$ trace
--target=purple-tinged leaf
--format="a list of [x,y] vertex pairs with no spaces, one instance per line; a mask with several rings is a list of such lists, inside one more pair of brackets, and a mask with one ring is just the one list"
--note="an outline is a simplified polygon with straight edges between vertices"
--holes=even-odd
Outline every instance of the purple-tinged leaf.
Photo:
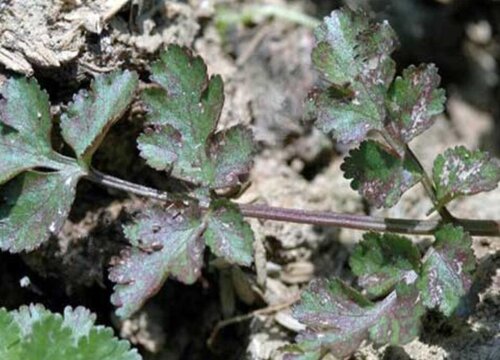
[[310,353],[312,359],[323,350],[328,350],[335,356],[341,358],[348,356],[358,349],[363,341],[369,339],[376,343],[404,344],[410,341],[417,335],[420,324],[420,318],[423,313],[423,308],[419,301],[418,292],[414,285],[416,275],[412,278],[407,278],[408,283],[401,284],[385,298],[379,302],[373,304],[360,293],[337,280],[313,280],[307,290],[303,293],[301,301],[294,309],[293,316],[308,328],[297,336],[297,346],[302,350],[302,354],[297,357],[290,355],[289,359],[307,359]]
[[73,102],[69,104],[67,111],[61,117],[61,126],[63,138],[74,150],[78,158],[84,159],[89,164],[91,157],[100,144],[110,127],[121,117],[132,101],[138,82],[138,77],[136,73],[127,71],[123,72],[117,71],[107,75],[96,77],[91,86],[91,91],[82,90],[79,94],[74,97]]
[[317,120],[316,124],[324,133],[329,133],[341,143],[361,142],[369,130],[382,130],[386,114],[385,105],[385,96],[395,74],[395,64],[390,55],[397,45],[396,35],[387,22],[379,24],[373,23],[367,15],[345,8],[340,10],[333,11],[330,17],[325,18],[322,24],[316,30],[317,45],[313,51],[312,57],[314,65],[328,83],[328,87],[321,91],[316,91],[310,99],[316,106]]
[[226,200],[220,200],[212,203],[210,216],[207,223],[207,227],[204,236],[206,243],[214,254],[223,258],[230,263],[247,266],[251,265],[253,258],[253,233],[249,224],[245,222],[237,207]]
[[0,90],[1,99],[0,106],[0,185],[22,172],[37,167],[43,167],[58,170],[63,166],[58,162],[57,156],[52,149],[50,138],[52,126],[48,95],[41,90],[35,79],[29,80],[23,78],[11,78],[5,82]]
[[47,240],[51,234],[57,234],[62,227],[67,217],[74,199],[76,185],[83,173],[77,168],[71,168],[63,171],[50,173],[27,172],[10,181],[0,189],[0,249],[12,252],[29,251],[34,249]]
[[212,187],[217,188],[222,188],[236,185],[241,182],[241,177],[249,174],[253,161],[253,156],[255,149],[252,132],[248,129],[240,125],[237,125],[226,130],[215,134],[210,156],[214,165],[215,170],[214,172],[215,176],[212,182]]
[[436,187],[437,195],[440,204],[444,205],[448,202],[459,196],[466,195],[472,195],[480,192],[489,191],[495,189],[500,179],[500,160],[492,157],[487,153],[478,150],[474,151],[470,151],[461,145],[457,147],[448,149],[436,158],[433,169],[433,176]]
[[351,187],[359,192],[369,202],[376,207],[391,207],[397,203],[404,192],[409,189],[421,180],[422,175],[419,168],[414,164],[412,160],[407,158],[401,159],[395,154],[381,144],[372,140],[362,142],[359,148],[351,150],[341,167],[344,172],[344,177],[348,179],[352,179]]
[[125,234],[133,247],[124,251],[118,261],[113,265],[109,276],[110,280],[116,283],[111,301],[118,307],[116,314],[123,318],[128,317],[138,310],[147,299],[157,293],[167,278],[171,276],[186,284],[192,284],[198,279],[201,270],[205,245],[201,236],[206,227],[206,223],[202,221],[199,211],[192,209],[172,209],[168,210],[157,208],[147,209],[133,224],[125,226]]
[[169,171],[171,175],[208,189],[215,189],[235,186],[239,184],[242,177],[248,174],[251,165],[254,148],[253,138],[250,131],[238,126],[216,133],[216,129],[224,101],[223,83],[220,76],[208,77],[206,67],[201,58],[193,56],[189,51],[174,45],[161,55],[161,59],[152,66],[152,80],[158,84],[160,88],[147,89],[142,96],[149,109],[148,124],[151,128],[146,130],[138,139],[138,146],[142,157],[155,169]]
[[430,308],[438,308],[444,315],[449,316],[456,310],[460,303],[462,298],[467,294],[470,289],[472,282],[472,273],[475,268],[475,258],[471,247],[472,243],[470,236],[460,227],[454,227],[451,225],[446,225],[438,230],[435,235],[436,239],[435,244],[429,249],[424,258],[421,277],[419,283],[424,305]]
[[396,285],[411,277],[415,277],[420,270],[420,253],[411,240],[405,237],[389,234],[366,233],[361,242],[357,244],[350,258],[349,263],[353,272],[358,278],[358,285],[365,290],[369,298],[378,298],[386,295],[394,289]]
[[432,64],[428,65],[424,64],[418,67],[411,66],[403,71],[402,77],[397,77],[389,90],[387,101],[389,120],[386,126],[388,132],[401,143],[405,144],[429,128],[433,123],[433,116],[440,114],[444,111],[444,104],[446,100],[445,91],[438,88],[440,80],[436,67]]

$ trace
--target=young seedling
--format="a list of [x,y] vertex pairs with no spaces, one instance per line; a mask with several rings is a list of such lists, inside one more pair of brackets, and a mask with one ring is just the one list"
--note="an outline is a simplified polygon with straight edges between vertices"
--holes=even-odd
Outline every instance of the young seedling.
[[[500,179],[500,162],[485,153],[460,147],[447,150],[436,159],[432,175],[428,175],[407,143],[433,125],[435,115],[443,112],[445,97],[435,65],[410,66],[399,77],[391,55],[397,44],[396,35],[387,22],[377,24],[363,14],[344,9],[333,12],[316,30],[317,43],[312,55],[314,65],[323,78],[325,86],[312,92],[308,105],[316,116],[316,126],[340,142],[354,146],[341,167],[353,188],[375,207],[391,207],[398,202],[402,194],[418,183],[422,183],[441,220],[375,218],[367,216],[269,207],[265,205],[239,205],[231,201],[231,195],[243,189],[251,169],[255,146],[251,132],[239,125],[220,131],[217,126],[224,101],[223,81],[219,76],[209,77],[203,59],[178,46],[170,46],[150,68],[153,85],[139,94],[148,110],[146,127],[138,139],[138,149],[148,165],[182,183],[184,191],[168,193],[136,184],[104,174],[92,167],[92,157],[112,125],[124,114],[136,93],[138,76],[131,72],[117,72],[96,78],[89,91],[80,92],[62,115],[60,123],[62,138],[74,151],[73,159],[57,153],[51,143],[52,120],[50,115],[48,97],[33,79],[13,78],[6,81],[0,91],[0,248],[11,252],[32,251],[59,232],[73,203],[77,183],[82,179],[158,200],[123,227],[130,245],[112,265],[109,277],[115,284],[112,300],[120,317],[128,318],[157,292],[169,276],[191,285],[199,278],[206,248],[230,264],[251,266],[253,258],[253,232],[244,217],[368,230],[352,254],[350,265],[359,282],[355,288],[335,279],[313,281],[294,310],[294,316],[307,326],[287,355],[288,359],[319,359],[328,351],[339,357],[350,355],[367,338],[377,344],[403,344],[418,336],[421,318],[427,309],[437,309],[449,317],[461,305],[471,286],[475,261],[471,248],[471,235],[500,236],[500,225],[498,221],[457,219],[446,210],[446,204],[457,197],[494,189]],[[436,241],[423,256],[409,239],[393,233],[434,235]],[[376,132],[383,141],[367,137]]]

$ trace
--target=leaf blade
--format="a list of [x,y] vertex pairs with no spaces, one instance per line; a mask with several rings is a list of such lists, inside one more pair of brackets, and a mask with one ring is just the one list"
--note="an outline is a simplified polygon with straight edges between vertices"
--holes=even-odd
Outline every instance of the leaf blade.
[[438,200],[444,205],[448,202],[459,196],[476,194],[480,192],[489,191],[496,188],[500,179],[500,160],[492,157],[487,153],[478,150],[474,151],[470,151],[461,145],[456,147],[448,149],[436,158],[433,168],[433,176],[436,187]]
[[349,263],[354,275],[358,276],[358,283],[360,287],[364,289],[369,297],[374,298],[385,296],[394,289],[397,284],[409,278],[417,276],[420,270],[420,253],[409,238],[391,234],[365,233],[361,242],[357,244],[349,260]]
[[204,245],[201,235],[206,225],[199,218],[199,212],[184,213],[174,210],[167,211],[159,208],[152,208],[142,213],[135,223],[128,225],[124,228],[125,234],[133,246],[121,254],[121,258],[111,269],[109,277],[112,282],[116,283],[111,300],[118,308],[116,312],[118,316],[125,318],[130,316],[140,308],[147,299],[156,294],[168,277],[172,276],[184,283],[191,284],[195,282],[201,273]]
[[7,337],[11,340],[15,338],[14,342],[11,342],[9,347],[2,347],[0,339],[0,354],[3,358],[11,360],[32,359],[34,354],[41,359],[61,360],[68,359],[91,360],[95,359],[110,360],[141,360],[140,356],[136,350],[131,350],[128,342],[115,338],[111,329],[95,325],[95,316],[85,309],[81,307],[73,309],[69,307],[65,308],[63,316],[50,312],[40,305],[22,306],[19,310],[8,312],[0,308],[0,338]]
[[475,268],[475,258],[471,247],[472,241],[469,235],[460,227],[455,227],[451,225],[446,225],[435,232],[436,242],[429,250],[425,256],[419,285],[422,295],[424,305],[429,308],[438,308],[445,316],[450,316],[460,304],[462,297],[464,297],[470,289],[472,284],[472,273]]
[[420,181],[422,176],[420,169],[408,158],[401,159],[379,143],[373,140],[369,140],[361,143],[359,148],[351,150],[341,167],[344,172],[344,177],[351,180],[351,187],[356,190],[377,208],[382,207],[391,207],[398,202],[403,193]]
[[5,82],[0,90],[0,94],[4,97],[0,101],[0,154],[0,185],[24,171],[36,167],[45,167],[58,170],[61,166],[56,159],[51,145],[50,136],[52,128],[52,122],[50,114],[48,94],[42,90],[34,79],[30,80],[23,78],[11,78]]
[[434,117],[444,111],[444,104],[446,100],[445,91],[438,88],[440,80],[436,67],[432,64],[423,64],[418,67],[412,66],[404,70],[401,77],[397,77],[389,90],[387,98],[388,113],[390,120],[386,128],[390,134],[402,143],[407,143],[430,127],[434,121]]
[[89,159],[100,144],[109,129],[123,114],[130,104],[134,95],[135,89],[138,83],[138,77],[135,72],[123,71],[125,72],[115,71],[114,73],[96,77],[92,83],[90,92],[83,90],[74,97],[73,102],[69,104],[67,111],[61,117],[61,123],[62,135],[64,139],[73,149],[79,159],[85,159],[88,164],[91,163]]
[[214,254],[223,258],[230,263],[247,266],[250,266],[253,260],[253,233],[249,224],[244,221],[241,214],[236,207],[228,201],[220,200],[211,205],[211,210],[204,236],[206,243]]
[[397,45],[396,35],[387,22],[380,24],[373,23],[366,15],[346,8],[332,12],[317,29],[315,33],[317,44],[312,54],[313,64],[329,83],[330,87],[313,95],[310,99],[317,111],[317,119],[316,126],[326,133],[331,133],[340,143],[356,143],[361,141],[369,130],[382,130],[386,114],[384,102],[386,92],[395,74],[395,65],[390,55]]
[[83,174],[80,169],[73,167],[60,172],[50,173],[41,173],[29,172],[19,176],[7,183],[0,191],[0,195],[4,200],[0,207],[0,248],[12,252],[32,250],[40,245],[49,238],[50,234],[56,234],[60,231],[69,212],[75,196],[76,184]]

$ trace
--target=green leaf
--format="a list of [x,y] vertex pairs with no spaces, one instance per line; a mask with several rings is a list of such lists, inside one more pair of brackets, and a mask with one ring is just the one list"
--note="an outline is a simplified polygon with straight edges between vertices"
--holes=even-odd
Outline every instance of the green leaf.
[[[408,284],[401,284],[385,298],[379,302],[373,304],[360,293],[338,280],[313,280],[308,288],[302,295],[301,301],[294,309],[293,314],[296,319],[307,326],[306,330],[300,333],[297,338],[297,344],[302,350],[304,354],[318,354],[320,350],[328,349],[336,357],[343,358],[348,356],[358,349],[364,340],[369,339],[376,343],[404,344],[410,341],[418,334],[423,308],[419,302],[418,291],[412,283],[415,279],[408,279]],[[293,359],[308,359],[306,357],[290,358]]]
[[83,173],[77,168],[70,168],[58,172],[48,173],[28,172],[17,177],[0,189],[0,244],[0,248],[12,252],[19,252],[25,250],[32,250],[48,239],[51,234],[56,234],[60,231],[69,212],[75,196],[76,185]]
[[385,107],[385,96],[395,74],[395,64],[390,55],[397,45],[397,39],[394,32],[387,22],[379,24],[373,23],[368,15],[345,8],[341,10],[333,11],[330,17],[325,18],[322,24],[317,29],[315,33],[317,44],[312,53],[313,66],[323,75],[328,84],[327,88],[314,94],[311,99],[315,106],[317,114],[317,125],[324,133],[329,133],[341,143],[361,142],[369,130],[383,130],[386,112]]
[[157,293],[170,274],[187,285],[195,282],[201,273],[205,245],[201,236],[207,225],[201,220],[201,215],[198,210],[190,209],[185,210],[152,208],[142,213],[135,223],[128,225],[124,228],[125,234],[133,246],[133,247],[122,252],[121,258],[112,268],[109,276],[110,280],[117,283],[111,302],[118,307],[117,314],[123,318],[128,317],[138,310],[147,299]]
[[74,97],[73,101],[68,107],[67,111],[61,117],[61,125],[63,138],[74,150],[79,159],[84,159],[89,166],[91,157],[102,141],[110,127],[121,117],[132,101],[138,82],[138,77],[136,73],[127,71],[117,71],[110,74],[96,77],[91,86],[91,91],[82,90],[79,94]]
[[249,224],[244,221],[242,216],[237,207],[226,200],[220,200],[211,205],[211,213],[207,223],[207,228],[204,234],[207,244],[215,255],[223,258],[230,263],[249,266],[252,262],[253,258],[253,233]]
[[199,277],[203,263],[203,253],[207,244],[216,255],[223,257],[230,263],[249,266],[253,258],[253,234],[250,227],[243,219],[236,206],[225,200],[213,201],[209,210],[204,214],[194,205],[188,208],[174,208],[164,209],[156,207],[141,213],[134,223],[125,227],[125,234],[132,246],[121,253],[121,257],[112,267],[109,278],[116,283],[111,302],[118,307],[117,314],[123,318],[129,317],[141,307],[146,300],[158,292],[167,278],[171,276],[186,284],[193,284]]
[[15,360],[20,358],[21,349],[17,346],[13,346],[21,339],[21,330],[19,326],[13,320],[11,315],[4,309],[0,307],[0,359],[10,359]]
[[251,133],[240,125],[221,132],[215,132],[224,101],[223,83],[220,76],[214,76],[209,79],[205,65],[200,57],[194,57],[189,51],[173,44],[151,68],[152,80],[161,87],[144,90],[143,98],[149,109],[148,122],[149,128],[137,139],[141,155],[149,165],[157,170],[170,171],[172,176],[188,181],[208,189],[215,189],[238,185],[241,177],[249,172],[255,147]]
[[363,236],[363,240],[356,246],[353,253],[350,258],[349,263],[354,274],[359,277],[358,282],[359,286],[365,290],[370,298],[376,298],[387,295],[390,291],[394,290],[395,286],[409,278],[416,277],[420,270],[420,253],[410,239],[392,234],[367,233]]
[[390,120],[387,125],[387,129],[391,135],[402,143],[407,143],[430,127],[433,123],[433,116],[440,114],[444,111],[444,104],[446,100],[445,91],[438,88],[440,80],[436,67],[432,64],[428,65],[424,64],[417,67],[411,66],[403,71],[402,77],[397,77],[390,89],[388,94],[387,103],[388,113]]
[[95,316],[85,309],[81,307],[74,309],[67,307],[64,312],[64,316],[51,313],[40,305],[23,306],[17,311],[8,312],[4,309],[0,309],[0,358],[11,360],[38,359],[63,360],[71,359],[76,360],[141,360],[136,350],[131,350],[128,342],[116,339],[111,329],[100,326],[95,326]]
[[445,225],[435,233],[436,240],[435,244],[430,248],[424,257],[421,278],[419,281],[419,287],[421,290],[424,305],[430,308],[438,308],[445,316],[450,316],[460,304],[461,298],[465,296],[470,289],[472,282],[472,273],[475,268],[475,258],[472,249],[472,241],[469,235],[460,227],[454,227],[451,225]]
[[57,161],[57,156],[52,149],[50,140],[52,125],[47,94],[41,90],[35,79],[29,80],[23,78],[11,78],[5,82],[0,90],[0,94],[3,98],[0,103],[0,185],[11,179],[18,174],[26,170],[37,167],[42,167],[54,169],[61,169],[61,164]]
[[422,175],[419,169],[411,160],[406,158],[402,160],[381,144],[373,140],[369,140],[361,143],[359,148],[351,150],[341,167],[344,172],[344,177],[348,179],[352,179],[351,187],[365,197],[367,201],[376,207],[390,207],[396,204],[404,192],[420,181]]
[[455,198],[464,195],[472,195],[481,192],[495,189],[500,179],[500,162],[497,158],[492,158],[488,153],[477,150],[471,152],[461,145],[447,150],[436,158],[433,169],[433,176],[436,187],[438,200],[443,205]]

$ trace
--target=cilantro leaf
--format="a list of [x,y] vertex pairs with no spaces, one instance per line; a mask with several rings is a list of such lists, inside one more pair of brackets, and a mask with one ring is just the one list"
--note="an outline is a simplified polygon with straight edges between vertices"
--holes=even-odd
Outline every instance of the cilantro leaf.
[[491,157],[488,153],[477,150],[471,152],[461,145],[447,150],[436,158],[433,169],[433,176],[436,186],[437,196],[442,206],[460,195],[472,195],[480,192],[493,190],[497,185],[500,178],[500,160]]
[[341,167],[344,172],[344,177],[348,179],[352,179],[351,187],[356,190],[372,204],[376,207],[390,207],[396,204],[404,192],[420,181],[422,175],[419,168],[409,159],[405,158],[402,160],[390,150],[381,144],[373,140],[369,140],[361,143],[359,148],[351,150]]
[[350,258],[349,263],[353,273],[358,277],[358,283],[362,288],[366,290],[368,297],[375,298],[386,295],[395,288],[396,284],[403,282],[406,278],[415,277],[420,270],[420,253],[410,239],[403,237],[391,234],[366,233],[363,237],[363,239],[355,248],[353,253]]
[[157,207],[143,211],[134,223],[123,228],[132,246],[121,253],[121,257],[112,267],[109,278],[116,283],[111,302],[118,307],[117,315],[124,318],[128,317],[140,308],[144,302],[158,291],[170,275],[183,283],[192,284],[197,280],[201,272],[205,247],[207,244],[215,254],[224,258],[229,262],[241,265],[250,265],[253,258],[253,234],[249,225],[244,221],[236,206],[225,200],[214,201],[204,216],[194,204],[188,208],[176,208],[164,209]]
[[79,94],[75,96],[73,102],[69,105],[67,110],[61,117],[61,126],[63,138],[74,150],[79,159],[84,159],[90,165],[90,159],[95,151],[98,147],[109,129],[123,114],[130,104],[134,95],[135,89],[138,83],[138,77],[136,73],[127,71],[121,72],[117,71],[110,74],[97,77],[91,85],[91,91],[82,90]]
[[41,90],[35,79],[29,80],[23,78],[11,78],[5,82],[0,90],[0,94],[3,98],[0,103],[0,184],[4,183],[20,173],[31,168],[42,167],[59,170],[62,165],[58,162],[57,155],[52,149],[50,138],[52,126],[48,99],[48,95]]
[[60,231],[69,212],[75,196],[75,190],[77,182],[83,174],[78,168],[69,168],[58,172],[48,173],[28,172],[18,176],[0,189],[0,199],[4,199],[0,205],[0,248],[12,252],[19,252],[25,250],[32,250],[48,239],[51,233],[56,234]]
[[288,359],[307,359],[309,353],[313,359],[316,354],[321,354],[321,350],[328,349],[336,357],[343,358],[353,353],[365,339],[370,339],[376,343],[404,344],[410,341],[417,335],[420,324],[420,318],[423,313],[423,308],[419,302],[418,292],[412,283],[400,285],[383,300],[376,303],[371,302],[360,293],[338,280],[313,280],[306,291],[302,295],[301,302],[294,308],[293,316],[308,327],[297,336],[297,345],[304,353],[295,357],[290,355]]
[[451,225],[445,225],[435,233],[436,240],[435,244],[430,248],[424,257],[423,262],[421,278],[419,283],[424,305],[430,308],[438,308],[444,315],[449,316],[453,313],[460,303],[462,297],[468,293],[472,283],[472,273],[475,268],[475,258],[471,247],[472,243],[470,236],[460,227],[454,227]]
[[440,80],[436,67],[432,64],[428,65],[424,64],[417,67],[411,66],[403,71],[402,77],[397,77],[391,87],[388,94],[387,103],[389,121],[386,127],[390,134],[402,143],[407,143],[430,127],[433,123],[433,116],[440,114],[444,111],[444,104],[446,100],[445,91],[438,88]]
[[128,342],[115,338],[111,329],[100,326],[95,326],[95,316],[85,309],[81,307],[74,309],[67,307],[64,312],[64,316],[51,313],[40,305],[30,305],[29,308],[25,306],[16,311],[8,312],[4,309],[0,309],[0,358],[12,360],[32,359],[35,353],[37,359],[63,360],[67,359],[90,360],[98,359],[105,360],[141,360],[136,350],[131,350]]
[[224,101],[223,81],[219,75],[208,78],[206,66],[200,57],[194,57],[189,51],[173,44],[164,52],[158,62],[154,63],[151,69],[153,81],[161,87],[148,89],[143,94],[143,99],[149,109],[148,123],[150,127],[137,139],[141,155],[149,165],[157,170],[171,171],[171,175],[209,189],[214,189],[237,185],[240,181],[240,177],[248,173],[251,165],[254,148],[253,139],[249,131],[239,125],[221,132],[215,132]]
[[373,23],[367,15],[346,8],[332,12],[317,29],[315,33],[317,45],[313,51],[312,58],[314,66],[324,77],[328,84],[328,88],[314,93],[311,99],[317,114],[317,125],[324,133],[329,133],[341,143],[361,142],[369,130],[383,130],[386,113],[385,104],[385,96],[395,74],[395,63],[390,57],[397,44],[396,35],[387,22],[380,24]]
[[207,244],[215,255],[223,258],[230,263],[249,266],[252,262],[253,258],[253,233],[249,224],[244,221],[242,216],[237,207],[226,200],[219,200],[212,203],[212,212],[207,223],[207,228],[204,234]]

